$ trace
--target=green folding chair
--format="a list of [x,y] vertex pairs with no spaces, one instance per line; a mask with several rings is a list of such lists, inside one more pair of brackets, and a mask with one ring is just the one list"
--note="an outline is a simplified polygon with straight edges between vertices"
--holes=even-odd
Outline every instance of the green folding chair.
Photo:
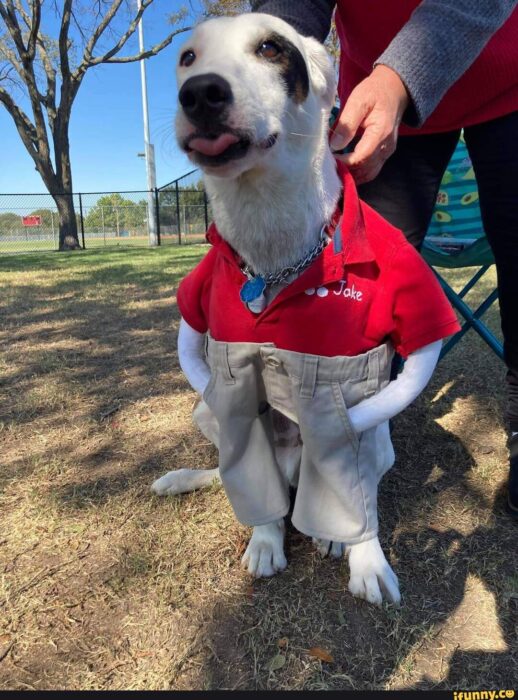
[[[454,347],[470,328],[474,329],[498,356],[503,359],[503,345],[482,321],[482,317],[498,298],[498,291],[496,287],[476,309],[471,308],[465,301],[465,297],[494,263],[494,258],[482,226],[478,197],[478,190],[472,165],[462,135],[442,180],[432,221],[422,247],[422,255],[432,268],[452,305],[465,319],[460,331],[449,339],[442,349],[441,358]],[[456,292],[440,273],[439,269],[453,269],[472,267],[478,268],[473,276],[460,292]]]

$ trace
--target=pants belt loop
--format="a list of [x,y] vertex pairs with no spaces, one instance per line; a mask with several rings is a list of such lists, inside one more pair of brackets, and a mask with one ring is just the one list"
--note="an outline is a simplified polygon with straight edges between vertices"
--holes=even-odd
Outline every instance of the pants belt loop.
[[229,354],[229,347],[227,343],[219,343],[218,346],[218,360],[217,364],[221,372],[226,384],[235,384],[235,380],[231,372],[228,356]]
[[305,356],[304,358],[303,371],[301,381],[300,394],[301,398],[309,399],[313,398],[316,383],[318,364],[318,357],[314,356]]
[[368,377],[365,390],[365,396],[369,396],[375,394],[379,385],[380,363],[379,352],[380,354],[380,348],[375,351],[370,351],[368,358]]

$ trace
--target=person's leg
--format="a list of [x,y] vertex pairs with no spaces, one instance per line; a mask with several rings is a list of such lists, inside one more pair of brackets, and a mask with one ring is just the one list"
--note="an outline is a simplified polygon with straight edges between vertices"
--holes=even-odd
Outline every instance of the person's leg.
[[[430,223],[442,177],[455,148],[460,134],[460,130],[436,135],[422,135],[400,137],[394,154],[388,159],[380,173],[374,181],[359,186],[358,190],[361,198],[387,220],[402,231],[411,244],[419,250]],[[395,379],[402,367],[402,358],[396,354],[392,363],[391,380]]]
[[507,379],[508,395],[507,418],[511,433],[511,475],[509,487],[509,503],[518,518],[518,303],[518,111],[499,119],[465,129],[466,144],[472,161],[479,189],[480,205],[484,228],[495,257],[497,272],[501,321],[504,340],[504,357],[508,368]]
[[441,134],[427,135],[405,136],[399,138],[395,153],[389,158],[374,181],[359,186],[358,191],[362,199],[397,228],[401,229],[410,243],[419,249],[429,226],[441,180],[459,138],[460,130]]

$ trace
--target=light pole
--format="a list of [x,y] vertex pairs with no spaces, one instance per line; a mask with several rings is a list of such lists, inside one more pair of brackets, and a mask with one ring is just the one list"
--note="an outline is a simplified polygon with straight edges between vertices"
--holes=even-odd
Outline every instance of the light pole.
[[[158,246],[158,240],[156,216],[154,195],[156,186],[156,173],[154,151],[154,147],[150,142],[148,110],[147,89],[145,59],[140,59],[141,82],[143,113],[144,137],[148,195],[148,222],[149,246]],[[144,43],[142,17],[141,16],[138,26],[139,48],[140,53],[144,53]],[[141,6],[141,0],[137,0],[137,7],[140,12]]]

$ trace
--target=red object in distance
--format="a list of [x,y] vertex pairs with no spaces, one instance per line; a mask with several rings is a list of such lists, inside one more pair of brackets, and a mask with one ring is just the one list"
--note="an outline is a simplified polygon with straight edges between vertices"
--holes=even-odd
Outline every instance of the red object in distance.
[[33,216],[26,216],[22,217],[22,224],[27,227],[41,226],[41,216],[37,216],[31,215]]

